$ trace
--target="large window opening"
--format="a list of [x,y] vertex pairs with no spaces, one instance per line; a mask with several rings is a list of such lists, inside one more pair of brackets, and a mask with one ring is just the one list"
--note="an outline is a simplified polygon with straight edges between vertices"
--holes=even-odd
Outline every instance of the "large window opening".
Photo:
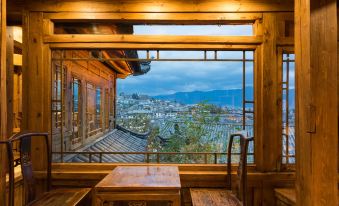
[[[228,140],[230,134],[245,130],[248,135],[253,136],[254,110],[254,68],[253,51],[157,51],[138,51],[138,56],[143,59],[152,61],[150,70],[147,74],[140,76],[132,76],[117,81],[117,125],[137,133],[150,133],[147,144],[147,151],[161,154],[148,156],[148,161],[153,162],[157,161],[171,163],[225,163]],[[253,145],[251,145],[249,161],[253,161]],[[179,153],[175,155],[166,153]],[[237,151],[237,147],[233,151]]]
[[[67,89],[63,92],[63,97],[60,101],[63,106],[60,111],[64,128],[52,139],[64,146],[53,151],[60,161],[77,162],[158,162],[181,163],[225,163],[229,134],[245,131],[246,135],[254,136],[254,47],[236,45],[231,51],[220,49],[189,49],[181,48],[152,49],[148,46],[143,49],[76,49],[54,50],[52,54],[52,65],[63,64],[67,74],[63,79],[66,88],[72,87],[73,93],[69,95]],[[168,36],[199,36],[203,39],[218,41],[223,36],[253,36],[253,22],[242,22],[245,24],[224,25],[222,20],[211,25],[189,25],[187,21],[182,25],[172,25],[165,22],[158,24],[142,24],[142,22],[89,22],[85,23],[54,22],[54,34],[77,34],[124,35],[128,38],[153,37],[158,39],[164,36],[164,41],[174,39]],[[250,144],[249,161],[254,161],[254,146]],[[76,75],[77,79],[70,83],[70,73]],[[233,152],[239,153],[238,144]],[[75,143],[69,148],[70,139]],[[72,96],[72,104],[68,104],[70,96]]]
[[[197,51],[145,50],[56,50],[52,52],[53,73],[55,78],[54,85],[53,101],[58,105],[53,111],[56,127],[61,127],[53,136],[53,141],[63,146],[53,148],[54,160],[70,162],[152,162],[175,163],[225,163],[228,140],[230,134],[246,130],[246,135],[253,136],[254,132],[254,51],[247,50],[235,51],[215,51],[203,50]],[[250,163],[254,161],[254,146],[250,144],[249,159]],[[239,145],[232,152],[239,153]],[[124,73],[133,71],[133,75],[124,75]],[[115,77],[120,77],[116,83]],[[71,107],[67,104],[71,100]]]

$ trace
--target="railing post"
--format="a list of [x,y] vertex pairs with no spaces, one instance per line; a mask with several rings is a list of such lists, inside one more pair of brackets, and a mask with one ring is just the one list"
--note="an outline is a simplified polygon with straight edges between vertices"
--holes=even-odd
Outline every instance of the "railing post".
[[157,155],[157,163],[160,163],[160,157],[158,152]]
[[217,153],[214,153],[214,164],[217,164]]
[[91,161],[92,157],[92,155],[93,154],[89,153],[89,163],[93,162]]
[[102,163],[102,153],[99,153],[99,162]]
[[206,154],[205,152],[204,157],[205,164],[207,164],[207,152]]
[[63,152],[61,152],[61,163],[65,162],[63,160]]
[[149,163],[149,153],[146,153],[146,162]]

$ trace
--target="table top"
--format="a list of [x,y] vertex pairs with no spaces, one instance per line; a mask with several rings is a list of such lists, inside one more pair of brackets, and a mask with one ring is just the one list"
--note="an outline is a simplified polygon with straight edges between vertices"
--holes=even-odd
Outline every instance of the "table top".
[[134,190],[159,190],[180,189],[181,187],[178,166],[117,166],[114,170],[98,183],[95,187],[96,190],[121,191]]

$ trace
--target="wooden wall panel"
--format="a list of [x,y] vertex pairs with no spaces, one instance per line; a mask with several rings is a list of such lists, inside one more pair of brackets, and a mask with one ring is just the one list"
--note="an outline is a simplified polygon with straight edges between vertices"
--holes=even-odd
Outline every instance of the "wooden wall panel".
[[[7,138],[7,113],[6,78],[6,0],[0,0],[0,140],[3,140]],[[5,194],[6,176],[5,169],[6,159],[5,150],[3,146],[0,149],[0,202],[3,203],[5,202]]]
[[295,0],[295,41],[296,63],[296,82],[297,100],[296,104],[297,124],[296,160],[297,180],[296,184],[298,205],[321,206],[338,204],[337,170],[338,146],[337,92],[337,21],[335,17],[337,6],[335,0],[313,0],[309,1],[299,0]]

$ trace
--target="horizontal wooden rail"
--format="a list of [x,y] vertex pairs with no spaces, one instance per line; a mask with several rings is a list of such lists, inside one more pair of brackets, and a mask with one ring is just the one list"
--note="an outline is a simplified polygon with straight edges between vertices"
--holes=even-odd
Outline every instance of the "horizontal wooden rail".
[[254,23],[254,21],[258,19],[262,19],[262,13],[199,13],[198,15],[195,13],[99,13],[77,12],[69,13],[71,12],[59,12],[57,13],[44,13],[44,18],[49,19],[55,22],[65,22],[84,21],[89,22],[89,20],[93,20],[93,22],[116,22],[116,21],[120,23],[123,22],[138,24],[147,22],[149,24],[153,23],[162,24],[173,24],[173,22],[182,24],[199,25],[207,24],[210,25],[215,24],[219,25],[226,24],[235,24]]
[[[156,163],[164,163],[160,160],[162,155],[192,155],[196,156],[200,155],[204,157],[204,164],[208,164],[208,157],[209,155],[213,157],[213,160],[214,164],[218,164],[218,157],[227,155],[227,153],[217,152],[118,152],[100,151],[96,152],[90,151],[67,151],[63,152],[52,152],[52,154],[57,155],[61,155],[61,159],[63,163],[64,155],[84,155],[88,156],[88,162],[92,164],[92,157],[96,155],[99,159],[99,164],[100,162],[101,164],[103,155],[144,155],[145,157],[145,162],[148,163],[150,162],[150,157],[155,155],[156,159]],[[240,153],[232,153],[232,155],[240,155]],[[248,153],[249,156],[254,155],[254,153]]]
[[49,46],[52,49],[75,49],[73,48],[82,49],[156,49],[177,50],[175,51],[184,50],[223,50],[228,51],[251,50],[255,50],[257,47],[257,45],[247,45],[225,44],[204,44],[200,43],[190,44],[173,43],[169,44],[155,43],[137,43],[139,44],[131,43],[106,43],[102,42],[88,43],[76,43],[67,42],[63,43],[50,43]]
[[44,43],[107,43],[146,43],[177,44],[219,44],[242,45],[258,45],[262,43],[263,39],[261,36],[186,36],[152,35],[122,35],[118,34],[114,35],[106,35],[84,34],[59,34],[57,35],[45,35],[43,39],[44,39]]
[[255,60],[249,59],[244,59],[246,60],[240,59],[207,59],[195,58],[197,59],[190,58],[182,59],[184,58],[179,59],[171,58],[155,59],[129,58],[101,58],[103,59],[95,58],[52,58],[52,60],[58,61],[56,60],[71,61],[115,61],[134,61],[138,62],[151,61],[176,61],[174,62],[183,61],[207,61],[216,62],[214,61],[223,62],[241,62],[245,61],[248,62],[252,62]]

